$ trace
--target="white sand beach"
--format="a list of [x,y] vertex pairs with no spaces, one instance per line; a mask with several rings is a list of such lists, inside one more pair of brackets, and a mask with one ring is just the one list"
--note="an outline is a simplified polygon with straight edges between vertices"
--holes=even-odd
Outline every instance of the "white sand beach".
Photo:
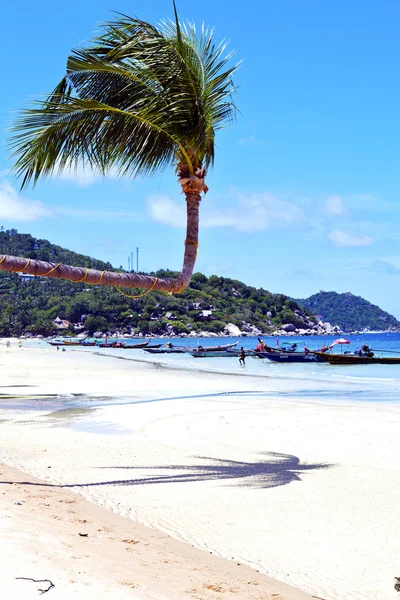
[[[71,349],[64,353],[51,348],[0,348],[2,381],[0,420],[1,442],[1,554],[6,557],[5,576],[10,590],[8,598],[36,598],[34,584],[14,577],[49,578],[57,586],[48,592],[55,598],[81,598],[90,587],[92,597],[111,598],[199,599],[234,598],[254,599],[395,600],[394,577],[400,575],[399,434],[400,403],[368,403],[313,399],[314,381],[208,373],[165,368],[160,363],[136,361]],[[324,385],[334,394],[336,382],[327,380]],[[51,486],[40,487],[36,478]],[[301,400],[295,394],[301,388]]]

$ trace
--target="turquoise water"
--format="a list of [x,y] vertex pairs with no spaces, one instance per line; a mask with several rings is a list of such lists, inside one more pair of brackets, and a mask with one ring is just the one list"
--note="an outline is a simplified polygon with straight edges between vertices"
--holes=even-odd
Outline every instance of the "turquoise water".
[[[240,366],[237,357],[221,358],[193,358],[190,354],[153,355],[140,350],[131,350],[70,347],[66,352],[92,352],[115,356],[132,363],[139,361],[163,368],[234,375],[240,377],[250,376],[256,378],[262,395],[268,388],[268,395],[279,397],[287,395],[301,399],[311,399],[324,402],[335,401],[369,402],[373,401],[386,402],[398,402],[400,398],[400,365],[331,365],[327,363],[315,363],[283,364],[247,356],[245,368]],[[301,350],[305,343],[310,350],[317,349],[325,344],[329,345],[340,336],[351,341],[342,349],[353,351],[363,343],[367,343],[378,354],[400,356],[400,333],[372,334],[333,336],[300,336],[280,337],[279,342],[297,342]],[[199,339],[202,346],[232,343],[238,341],[237,347],[252,349],[257,345],[257,338],[250,337],[240,338],[224,338]],[[152,339],[152,343],[171,341],[174,344],[196,346],[198,339]],[[68,405],[83,406],[93,405],[94,400],[76,396],[65,400]],[[275,346],[276,337],[262,337],[267,345]],[[45,342],[23,342],[28,345],[50,348]],[[141,402],[138,398],[113,399],[123,402]],[[110,402],[110,398],[98,398],[96,403],[103,405]],[[50,404],[50,399],[37,399],[37,405]],[[341,348],[337,346],[339,353]],[[278,384],[284,382],[283,386]]]

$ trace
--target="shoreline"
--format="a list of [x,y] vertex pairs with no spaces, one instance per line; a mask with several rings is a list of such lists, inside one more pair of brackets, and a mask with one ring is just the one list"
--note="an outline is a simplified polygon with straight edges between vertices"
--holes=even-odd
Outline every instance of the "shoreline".
[[[75,491],[95,505],[110,509],[126,520],[150,527],[163,535],[214,560],[217,555],[232,566],[233,560],[307,592],[309,598],[367,600],[396,599],[392,581],[399,569],[400,517],[397,499],[400,473],[396,458],[400,448],[396,426],[400,412],[400,404],[336,402],[334,397],[335,383],[324,382],[324,390],[332,386],[331,400],[310,393],[319,391],[321,382],[265,378],[262,382],[250,373],[238,378],[229,374],[174,370],[145,363],[79,351],[63,353],[28,347],[2,354],[3,404],[0,415],[3,463],[43,480],[45,490],[63,489],[76,497]],[[227,597],[230,588],[222,586],[221,591],[207,590],[205,600]],[[203,598],[198,590],[181,598]],[[21,513],[8,503],[12,519]],[[256,586],[268,598],[268,587]],[[40,395],[60,394],[48,401]],[[303,389],[303,397],[295,397],[298,389]]]

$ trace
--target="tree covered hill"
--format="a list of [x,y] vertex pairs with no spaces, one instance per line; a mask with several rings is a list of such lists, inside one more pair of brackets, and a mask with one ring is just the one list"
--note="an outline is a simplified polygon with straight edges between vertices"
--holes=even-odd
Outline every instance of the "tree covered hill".
[[338,325],[344,332],[370,330],[375,331],[400,330],[400,322],[393,316],[362,298],[354,295],[349,292],[340,294],[335,292],[326,292],[322,291],[313,295],[306,299],[298,299],[297,302],[307,310],[312,311],[317,317],[324,321],[328,321],[333,325]]
[[[24,333],[48,335],[59,332],[52,321],[58,317],[71,323],[71,332],[79,326],[92,333],[96,331],[153,334],[205,332],[222,333],[227,323],[232,323],[248,333],[256,333],[253,327],[266,334],[284,325],[291,324],[299,328],[306,328],[315,323],[313,316],[299,307],[296,302],[282,294],[273,294],[267,291],[248,286],[238,281],[213,275],[208,277],[200,273],[194,275],[190,285],[182,294],[170,296],[153,292],[139,299],[128,299],[113,288],[37,277],[24,278],[20,275],[6,272],[0,272],[0,336],[17,335]],[[91,268],[114,270],[110,264],[64,249],[45,240],[37,239],[28,234],[21,234],[14,230],[0,231],[0,254],[4,253]],[[163,276],[174,276],[173,272],[159,271],[150,275]]]

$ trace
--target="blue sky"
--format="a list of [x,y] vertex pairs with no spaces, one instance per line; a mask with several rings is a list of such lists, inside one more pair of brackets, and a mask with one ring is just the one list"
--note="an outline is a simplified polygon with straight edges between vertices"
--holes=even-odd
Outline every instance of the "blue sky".
[[[208,275],[216,274],[241,280],[247,284],[296,297],[306,297],[322,289],[358,294],[400,318],[399,288],[400,276],[400,232],[399,167],[400,127],[399,38],[400,4],[396,1],[288,0],[242,3],[224,0],[196,2],[177,0],[180,17],[215,27],[216,40],[228,38],[236,60],[244,61],[235,79],[239,89],[235,100],[241,112],[234,126],[218,134],[215,167],[206,180],[210,190],[202,202],[200,244],[196,269]],[[85,44],[103,21],[111,19],[113,11],[136,15],[154,23],[173,16],[171,0],[136,1],[112,0],[31,3],[24,0],[2,7],[3,58],[1,65],[0,223],[69,248],[127,268],[130,252],[140,248],[139,269],[149,271],[161,268],[181,269],[186,205],[172,170],[158,177],[128,181],[111,176],[105,181],[83,171],[73,180],[69,174],[43,181],[19,194],[19,182],[8,173],[12,164],[5,145],[8,128],[17,110],[53,90],[63,75],[69,50]]]

